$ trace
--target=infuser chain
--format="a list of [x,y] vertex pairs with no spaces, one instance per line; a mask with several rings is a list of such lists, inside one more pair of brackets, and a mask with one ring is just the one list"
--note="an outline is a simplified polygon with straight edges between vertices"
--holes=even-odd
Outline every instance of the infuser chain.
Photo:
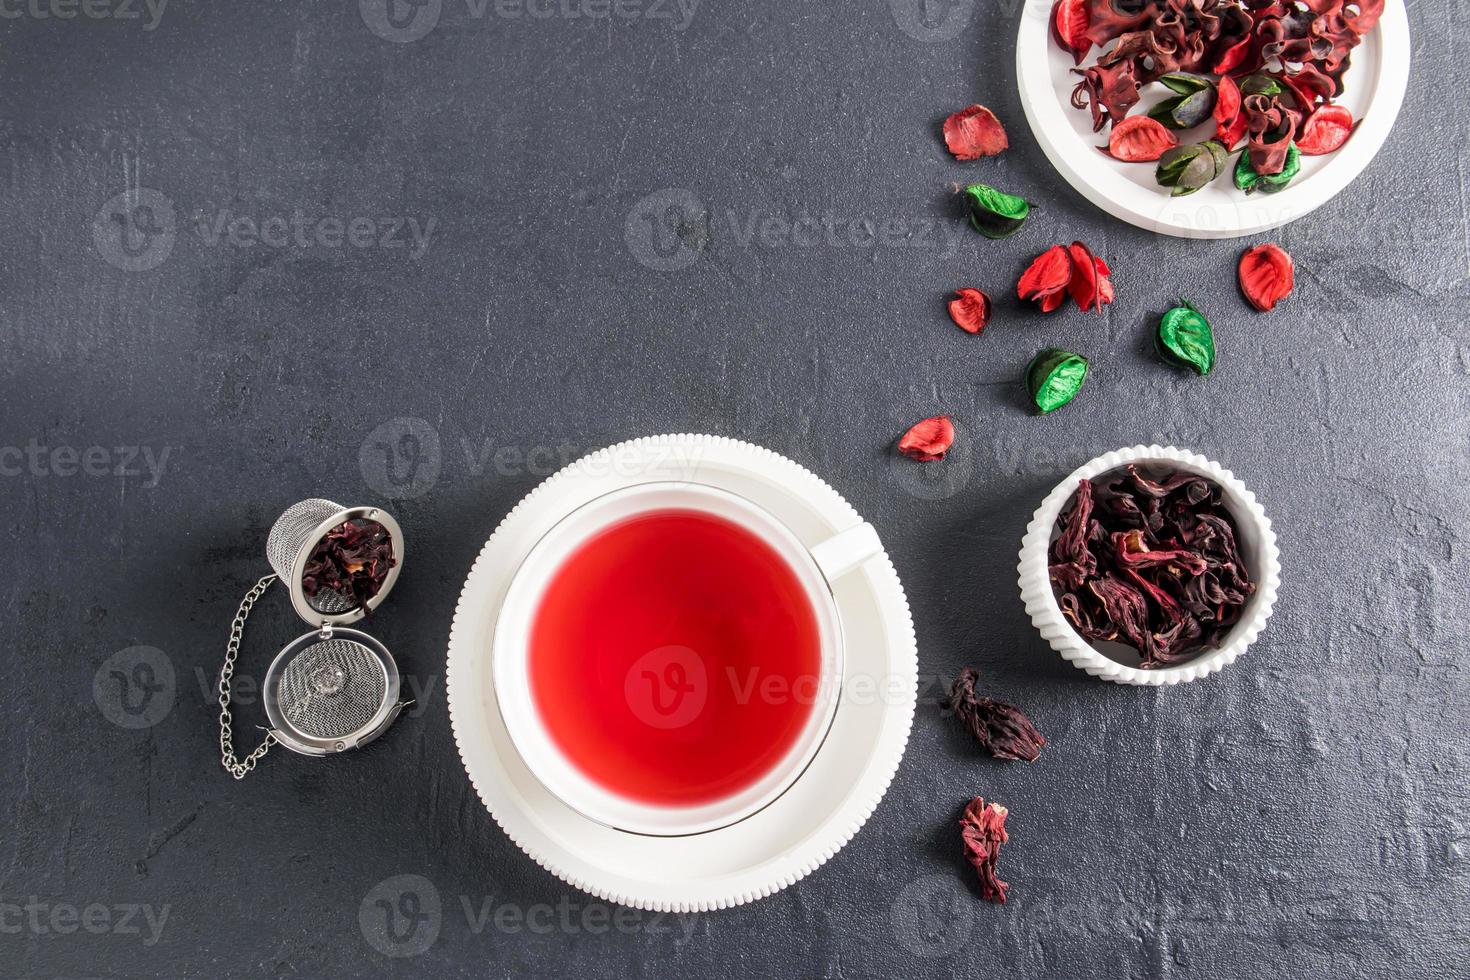
[[220,737],[221,762],[224,768],[238,781],[255,768],[259,759],[267,753],[272,745],[279,744],[274,731],[269,731],[262,743],[241,761],[235,758],[232,736],[232,717],[229,708],[232,694],[231,683],[246,621],[253,606],[277,579],[277,575],[271,573],[261,578],[244,597],[232,624],[230,637],[227,643],[225,660],[219,675]]

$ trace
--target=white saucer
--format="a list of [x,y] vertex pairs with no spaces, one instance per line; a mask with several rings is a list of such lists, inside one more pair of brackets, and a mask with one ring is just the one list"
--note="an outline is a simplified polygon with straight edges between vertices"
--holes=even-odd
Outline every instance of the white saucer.
[[838,493],[805,468],[769,450],[727,438],[703,435],[665,435],[622,443],[580,459],[542,483],[510,512],[487,542],[466,581],[451,629],[445,685],[454,735],[472,784],[498,824],[532,859],[568,883],[607,901],[652,910],[690,913],[739,905],[771,894],[813,872],[856,834],[880,802],[901,760],[910,731],[917,694],[917,651],[912,621],[900,580],[885,553],[838,581],[833,589],[847,642],[845,684],[830,734],[805,774],[773,804],[734,826],[689,837],[646,837],[619,831],[587,819],[562,803],[536,780],[514,748],[497,709],[490,669],[491,643],[500,606],[516,569],[538,539],[566,514],[602,493],[646,482],[688,480],[739,493],[777,516],[809,547],[863,520]]
[[[1176,198],[1155,182],[1155,165],[1114,161],[1096,148],[1107,144],[1109,128],[1093,133],[1090,112],[1071,107],[1070,96],[1079,77],[1072,74],[1073,58],[1053,41],[1049,22],[1054,0],[1026,0],[1017,41],[1017,74],[1021,100],[1031,131],[1057,171],[1082,195],[1111,215],[1136,226],[1164,234],[1197,239],[1242,237],[1282,226],[1315,210],[1344,189],[1367,167],[1387,139],[1405,96],[1410,62],[1409,26],[1405,6],[1401,1],[1388,4],[1378,24],[1362,40],[1344,77],[1342,104],[1360,121],[1350,140],[1336,152],[1320,157],[1303,157],[1301,173],[1285,190],[1272,194],[1239,192],[1228,173],[1194,194]],[[1159,84],[1148,86],[1133,113],[1143,112],[1168,94]],[[1181,135],[1181,142],[1197,142],[1213,135],[1213,122]],[[1082,66],[1094,63],[1100,49],[1094,48]]]

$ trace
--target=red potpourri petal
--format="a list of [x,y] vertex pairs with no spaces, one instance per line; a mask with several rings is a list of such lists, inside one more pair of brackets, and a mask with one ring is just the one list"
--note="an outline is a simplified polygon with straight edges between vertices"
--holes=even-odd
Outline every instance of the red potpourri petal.
[[943,135],[949,151],[959,160],[973,160],[985,156],[994,156],[1008,148],[1008,138],[1003,126],[991,110],[979,104],[974,104],[947,117],[943,125]]
[[1022,275],[1017,285],[1017,296],[1024,301],[1040,301],[1045,312],[1060,306],[1060,298],[1048,308],[1046,299],[1054,294],[1060,295],[1071,280],[1073,272],[1071,255],[1064,246],[1056,245],[1037,257]]
[[1304,155],[1313,156],[1331,153],[1345,144],[1355,128],[1355,124],[1351,111],[1339,105],[1325,105],[1318,108],[1307,120],[1297,141],[1298,150]]
[[1217,99],[1213,114],[1216,125],[1216,139],[1224,145],[1231,152],[1245,135],[1249,123],[1242,113],[1242,95],[1238,85],[1230,76],[1226,75],[1220,78],[1217,84]]
[[1073,264],[1073,272],[1068,284],[1068,292],[1081,310],[1086,312],[1092,309],[1098,297],[1097,280],[1097,270],[1094,257],[1086,245],[1080,242],[1075,242],[1068,248]]
[[952,445],[955,437],[955,429],[949,416],[943,415],[926,419],[912,426],[900,439],[898,445],[899,452],[908,457],[923,462],[942,460]]
[[989,296],[981,290],[969,287],[965,287],[956,291],[956,298],[948,303],[949,315],[956,325],[970,334],[980,334],[988,324],[992,310],[992,302]]
[[1241,257],[1238,270],[1240,286],[1245,297],[1258,311],[1265,312],[1272,310],[1279,301],[1289,296],[1294,288],[1294,265],[1290,256],[1279,245],[1268,243],[1247,250]]
[[1160,122],[1146,115],[1128,116],[1113,127],[1106,152],[1116,159],[1125,162],[1145,162],[1158,160],[1164,152],[1179,145],[1177,137]]
[[1217,60],[1211,69],[1214,74],[1225,75],[1240,65],[1245,59],[1253,43],[1252,38],[1247,37],[1225,51]]
[[1102,306],[1111,304],[1115,298],[1115,290],[1110,278],[1111,273],[1106,263],[1099,257],[1094,257],[1095,266],[1097,273],[1097,301],[1099,313]]
[[1102,307],[1114,301],[1115,291],[1110,279],[1111,272],[1106,262],[1095,256],[1085,244],[1079,241],[1072,244],[1069,249],[1074,271],[1067,290],[1083,312],[1093,311],[1102,312]]
[[1089,0],[1057,0],[1052,12],[1051,25],[1053,38],[1061,48],[1073,54],[1075,64],[1081,64],[1083,58],[1093,45],[1088,36],[1090,24]]

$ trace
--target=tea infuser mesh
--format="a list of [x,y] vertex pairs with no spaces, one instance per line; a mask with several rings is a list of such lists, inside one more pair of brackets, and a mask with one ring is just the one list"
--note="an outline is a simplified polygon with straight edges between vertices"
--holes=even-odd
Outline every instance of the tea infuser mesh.
[[356,630],[338,628],[300,637],[279,653],[268,671],[263,688],[265,708],[276,740],[294,751],[311,755],[323,755],[355,748],[377,737],[393,721],[401,707],[398,701],[401,680],[390,654],[375,638]]
[[[291,506],[277,518],[270,531],[266,548],[268,561],[280,579],[287,582],[292,581],[292,569],[299,555],[304,551],[309,554],[321,536],[313,533],[322,524],[345,509],[330,500],[315,498],[304,500]],[[349,597],[328,588],[323,588],[308,600],[314,609],[326,613],[339,613],[351,609],[356,603]]]
[[[260,578],[245,596],[234,619],[219,680],[221,763],[237,779],[243,778],[276,743],[303,754],[321,756],[358,747],[382,734],[404,706],[398,701],[401,686],[397,666],[387,648],[367,634],[337,625],[360,620],[379,604],[396,581],[403,555],[401,529],[389,513],[370,507],[344,508],[328,499],[312,498],[290,506],[273,524],[266,545],[267,558],[275,573]],[[288,588],[296,614],[318,629],[295,639],[275,656],[262,686],[264,706],[272,726],[260,744],[242,760],[235,757],[231,714],[232,680],[246,621],[254,605],[278,578]],[[394,560],[376,593],[362,603],[335,590],[319,589],[314,596],[305,595],[304,572],[311,554],[328,531],[352,519],[375,521],[388,533]]]
[[381,664],[369,649],[352,641],[335,637],[314,643],[293,658],[282,671],[277,695],[283,716],[297,729],[314,737],[333,739],[345,738],[367,727],[382,705],[386,688],[386,676]]

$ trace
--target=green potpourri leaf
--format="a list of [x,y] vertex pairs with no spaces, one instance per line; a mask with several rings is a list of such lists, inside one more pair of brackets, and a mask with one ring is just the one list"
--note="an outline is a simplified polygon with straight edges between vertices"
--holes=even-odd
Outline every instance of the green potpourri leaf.
[[1149,110],[1148,115],[1173,130],[1189,129],[1202,123],[1211,117],[1217,100],[1217,91],[1213,84],[1205,80],[1203,88],[1191,90],[1159,103]]
[[1292,143],[1288,149],[1286,161],[1282,171],[1278,174],[1270,175],[1261,175],[1256,172],[1249,159],[1249,153],[1241,153],[1234,172],[1234,180],[1236,187],[1248,193],[1258,190],[1268,193],[1274,193],[1283,189],[1299,174],[1301,165],[1301,154],[1296,144]]
[[1158,351],[1165,360],[1176,365],[1191,368],[1202,376],[1210,374],[1215,362],[1216,350],[1211,326],[1199,309],[1190,301],[1184,300],[1181,305],[1169,310],[1160,320],[1155,339]]
[[988,185],[978,183],[967,186],[963,192],[972,227],[987,238],[1002,239],[1010,236],[1021,230],[1029,216],[1032,205],[1023,198],[1003,192]]
[[1032,360],[1025,371],[1025,384],[1032,403],[1041,414],[1050,414],[1070,403],[1080,391],[1088,372],[1088,360],[1081,355],[1055,348],[1041,350]]
[[1173,188],[1172,196],[1182,196],[1196,192],[1211,183],[1228,168],[1229,154],[1223,145],[1213,139],[1203,143],[1177,147],[1166,152],[1161,156],[1156,169],[1156,180],[1160,185]]

